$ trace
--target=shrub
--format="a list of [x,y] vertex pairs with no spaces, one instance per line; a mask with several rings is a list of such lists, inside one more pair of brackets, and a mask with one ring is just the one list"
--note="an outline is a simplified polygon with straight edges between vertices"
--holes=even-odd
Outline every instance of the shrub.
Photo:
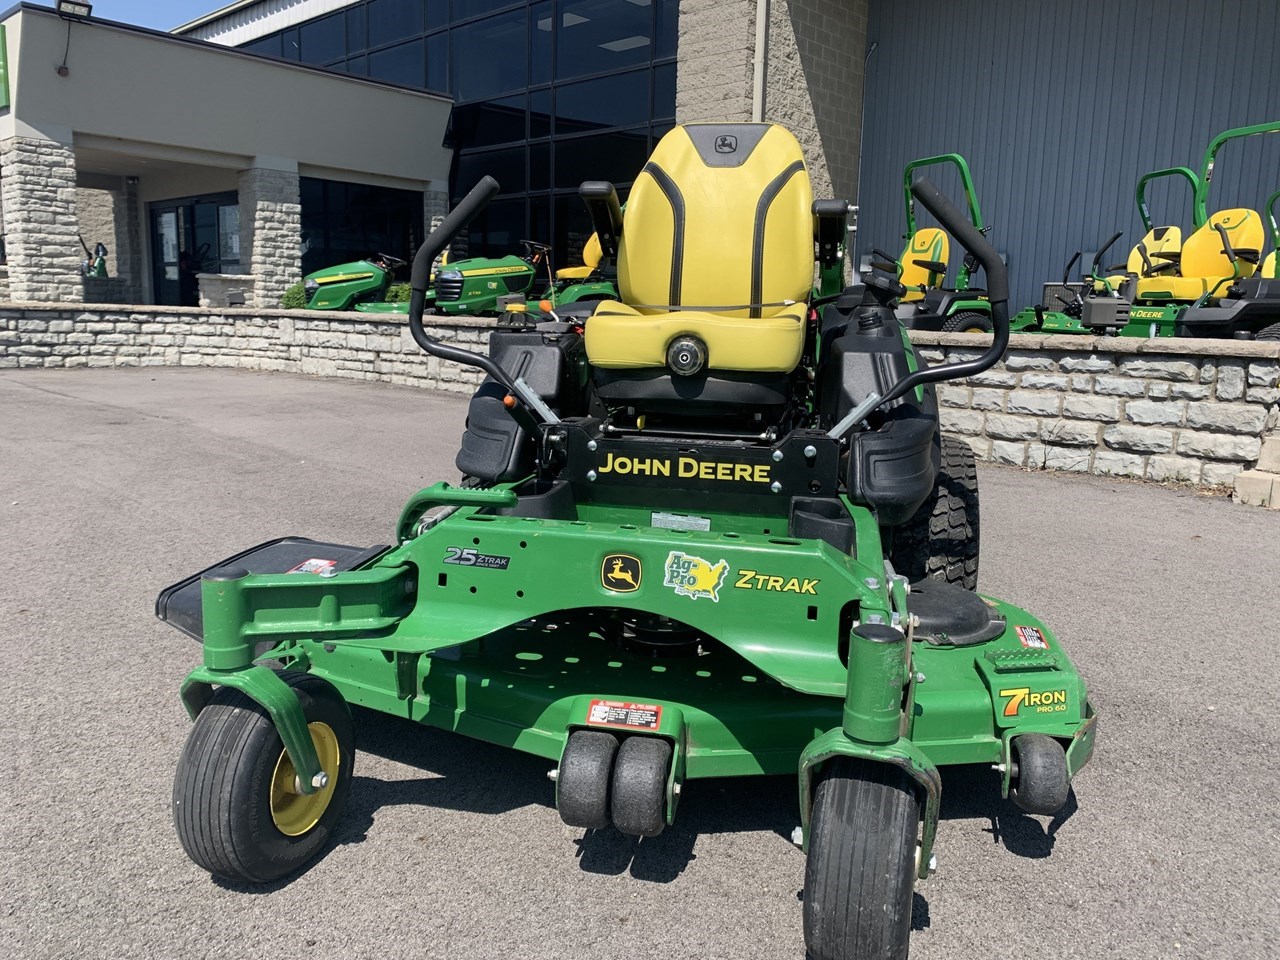
[[397,283],[389,286],[385,298],[385,302],[392,303],[399,303],[408,302],[411,298],[411,288],[409,283]]
[[287,288],[282,297],[280,303],[281,308],[286,309],[305,309],[308,299],[305,293],[303,282],[298,282]]

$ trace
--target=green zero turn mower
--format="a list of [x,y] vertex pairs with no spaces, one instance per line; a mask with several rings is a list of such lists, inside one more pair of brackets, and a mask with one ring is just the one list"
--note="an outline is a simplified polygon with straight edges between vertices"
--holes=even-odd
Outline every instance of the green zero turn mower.
[[388,547],[355,547],[288,538],[253,547],[163,591],[157,614],[203,642],[204,661],[181,687],[194,726],[177,768],[172,808],[181,845],[198,865],[227,880],[263,884],[297,871],[322,851],[347,798],[354,764],[351,703],[527,752],[549,761],[559,815],[569,826],[653,837],[674,821],[681,796],[703,778],[798,773],[798,840],[808,852],[802,922],[814,960],[906,956],[914,882],[930,875],[945,765],[986,764],[998,769],[1003,793],[1034,814],[1056,813],[1093,749],[1096,724],[1083,681],[1048,628],[1025,610],[977,594],[977,490],[971,450],[939,433],[933,384],[987,370],[1008,346],[1007,274],[994,249],[926,180],[912,192],[986,268],[996,335],[980,358],[931,368],[916,356],[891,308],[897,284],[888,278],[812,292],[815,254],[826,277],[839,277],[848,204],[813,200],[800,146],[786,129],[772,124],[685,124],[665,135],[633,187],[624,218],[612,183],[581,185],[605,254],[619,263],[620,299],[601,303],[582,325],[559,321],[493,331],[487,357],[432,339],[422,325],[430,263],[499,188],[486,177],[423,244],[413,265],[409,330],[426,353],[488,374],[473,398],[457,464],[467,484],[438,483],[409,497]]
[[960,154],[950,153],[911,161],[904,169],[903,184],[907,228],[905,249],[898,259],[878,249],[873,252],[884,261],[895,265],[899,281],[907,289],[896,309],[897,318],[909,329],[970,333],[990,333],[993,329],[992,309],[986,291],[971,286],[972,277],[981,263],[970,250],[964,254],[954,287],[944,286],[950,251],[950,239],[945,229],[917,226],[912,185],[914,172],[927,166],[950,165],[956,167],[964,193],[970,224],[984,236],[991,228],[984,226],[972,177],[966,160]]

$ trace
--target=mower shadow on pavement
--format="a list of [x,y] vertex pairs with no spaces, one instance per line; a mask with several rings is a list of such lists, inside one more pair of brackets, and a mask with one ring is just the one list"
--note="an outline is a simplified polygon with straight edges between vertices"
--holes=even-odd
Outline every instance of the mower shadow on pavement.
[[999,777],[992,771],[982,766],[958,766],[948,769],[944,780],[940,820],[988,820],[990,825],[983,830],[991,834],[993,843],[1001,844],[1014,855],[1030,859],[1042,859],[1051,856],[1057,832],[1078,809],[1074,787],[1069,791],[1066,805],[1046,823],[1043,818],[1029,815],[1017,807],[1012,800],[1000,797]]

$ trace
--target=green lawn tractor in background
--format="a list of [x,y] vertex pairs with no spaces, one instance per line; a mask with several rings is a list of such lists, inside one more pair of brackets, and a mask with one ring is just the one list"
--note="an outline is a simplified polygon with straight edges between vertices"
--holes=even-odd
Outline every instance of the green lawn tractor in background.
[[1106,252],[1124,234],[1116,232],[1094,256],[1088,277],[1075,284],[1069,280],[1071,268],[1081,255],[1079,251],[1069,260],[1060,288],[1070,295],[1070,300],[1059,292],[1052,295],[1065,306],[1061,310],[1051,311],[1038,304],[1021,311],[1010,320],[1012,332],[1065,334],[1116,335],[1143,337],[1172,335],[1172,324],[1162,325],[1159,317],[1152,317],[1139,308],[1135,317],[1131,305],[1137,279],[1155,269],[1167,269],[1181,250],[1183,233],[1180,226],[1172,224],[1156,225],[1151,219],[1146,193],[1148,184],[1162,178],[1175,177],[1187,180],[1193,201],[1201,183],[1198,175],[1186,166],[1150,171],[1139,178],[1134,197],[1146,233],[1131,250],[1126,261],[1108,266],[1104,277],[1100,263]]
[[917,226],[911,185],[914,171],[931,165],[950,164],[958,170],[972,227],[985,235],[990,229],[983,224],[975,189],[967,162],[960,154],[951,153],[912,161],[904,167],[903,184],[907,226],[906,245],[900,258],[877,249],[873,252],[883,261],[896,265],[899,282],[907,289],[896,311],[898,319],[909,329],[971,333],[990,333],[993,329],[991,306],[985,291],[971,286],[972,276],[981,265],[970,251],[964,254],[954,287],[943,286],[948,266],[950,248],[949,237],[944,229]]
[[[551,271],[549,246],[524,239],[525,254],[493,258],[481,257],[442,263],[432,278],[428,307],[433,313],[449,315],[479,315],[500,313],[506,303],[532,295],[554,306],[582,301],[596,301],[616,298],[616,285],[601,269],[598,243],[590,239],[584,249],[584,266]],[[304,283],[308,309],[343,310],[372,313],[408,313],[408,302],[384,302],[394,271],[406,263],[383,253],[367,260],[335,266],[309,275]],[[538,271],[546,270],[546,286],[539,286]]]
[[486,356],[432,339],[423,325],[432,260],[499,189],[487,176],[425,241],[413,263],[409,331],[427,354],[484,371],[455,464],[468,479],[460,488],[440,482],[411,496],[395,525],[392,546],[352,547],[289,537],[248,549],[162,592],[158,615],[202,641],[204,662],[183,683],[182,698],[195,723],[176,770],[172,807],[180,843],[197,865],[232,883],[275,883],[322,854],[353,786],[353,704],[545,758],[560,819],[573,828],[653,838],[676,820],[680,801],[706,778],[797,775],[797,842],[807,851],[802,923],[811,960],[907,957],[915,881],[930,876],[945,766],[973,763],[995,768],[991,786],[1029,813],[1052,815],[1067,803],[1072,779],[1092,754],[1096,725],[1083,680],[1050,630],[1024,609],[973,593],[978,574],[978,485],[970,447],[940,434],[934,384],[975,375],[997,363],[1008,345],[1007,272],[994,248],[927,180],[912,192],[986,271],[995,337],[979,358],[929,368],[915,353],[893,310],[896,281],[813,285],[815,258],[824,277],[838,278],[847,204],[813,199],[800,145],[782,126],[746,124],[681,124],[664,136],[631,190],[625,218],[612,183],[581,185],[605,256],[619,263],[620,293],[579,324],[549,320],[528,329],[494,329]]

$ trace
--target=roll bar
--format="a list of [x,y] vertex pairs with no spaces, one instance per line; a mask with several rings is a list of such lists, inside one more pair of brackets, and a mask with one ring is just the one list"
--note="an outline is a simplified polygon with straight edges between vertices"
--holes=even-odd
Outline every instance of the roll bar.
[[[1137,181],[1135,196],[1140,216],[1145,230],[1149,231],[1153,229],[1154,224],[1150,216],[1145,194],[1147,184],[1151,181],[1169,176],[1181,176],[1187,180],[1192,190],[1193,208],[1195,199],[1199,192],[1201,185],[1199,176],[1189,168],[1184,166],[1180,166],[1152,171],[1145,174]],[[1200,227],[1202,222],[1194,222],[1193,227]]]
[[1207,208],[1207,199],[1217,152],[1227,142],[1234,139],[1263,134],[1280,133],[1280,120],[1230,129],[1216,136],[1210,143],[1205,154],[1200,179],[1200,185],[1195,198],[1195,224],[1197,228],[1208,221]]

